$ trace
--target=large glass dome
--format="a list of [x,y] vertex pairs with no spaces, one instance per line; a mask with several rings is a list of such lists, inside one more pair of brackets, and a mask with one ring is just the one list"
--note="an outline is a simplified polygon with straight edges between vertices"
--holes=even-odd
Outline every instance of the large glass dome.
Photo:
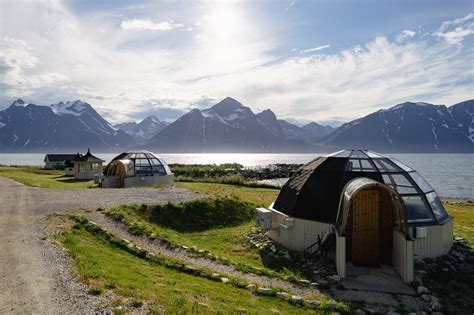
[[339,199],[345,185],[354,178],[366,177],[382,183],[394,189],[401,196],[407,211],[407,218],[409,223],[428,222],[439,222],[449,217],[435,191],[416,171],[393,157],[389,157],[367,150],[342,150],[316,159],[307,164],[297,171],[284,186],[273,207],[277,210],[292,216],[331,223],[335,222],[339,205]]
[[104,171],[104,175],[111,175],[116,173],[116,170],[119,160],[122,164],[127,165],[127,175],[132,176],[142,176],[165,175],[172,174],[172,173],[165,161],[153,153],[148,151],[130,151],[121,154],[114,158],[107,166]]

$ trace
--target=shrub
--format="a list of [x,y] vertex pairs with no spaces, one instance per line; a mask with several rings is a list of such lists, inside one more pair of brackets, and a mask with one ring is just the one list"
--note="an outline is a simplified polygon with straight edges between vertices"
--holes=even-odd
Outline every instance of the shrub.
[[254,215],[254,208],[250,203],[244,202],[236,198],[224,197],[226,198],[207,199],[203,199],[185,202],[180,204],[169,203],[164,205],[158,205],[149,208],[149,220],[156,223],[172,228],[179,231],[198,231],[216,227],[223,227],[236,225],[250,220]]
[[86,291],[91,295],[98,295],[102,294],[103,290],[102,288],[98,287],[91,287]]

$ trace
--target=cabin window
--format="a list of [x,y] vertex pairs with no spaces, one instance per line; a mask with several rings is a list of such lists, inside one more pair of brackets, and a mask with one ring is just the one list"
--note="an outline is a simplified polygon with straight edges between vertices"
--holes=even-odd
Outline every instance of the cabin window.
[[430,205],[437,220],[439,220],[446,216],[447,214],[439,198],[434,191],[425,195]]
[[78,166],[78,171],[79,173],[83,173],[85,172],[85,168],[83,163],[80,163]]
[[433,215],[431,211],[425,203],[421,196],[401,196],[404,202],[407,210],[408,220],[409,222],[426,221],[431,221],[434,219]]
[[412,179],[413,179],[423,192],[427,192],[435,190],[416,172],[412,172],[410,173],[409,174]]
[[135,172],[138,174],[150,174],[152,173],[152,169],[149,160],[142,154],[137,154],[137,156],[142,156],[145,158],[139,158],[135,159]]

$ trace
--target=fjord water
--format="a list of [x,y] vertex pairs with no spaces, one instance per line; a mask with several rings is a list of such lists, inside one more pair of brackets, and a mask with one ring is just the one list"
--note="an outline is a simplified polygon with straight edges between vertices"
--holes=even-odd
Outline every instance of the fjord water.
[[[474,199],[474,154],[390,154],[416,170],[435,188],[439,195],[444,197],[463,198]],[[306,163],[322,154],[216,154],[199,153],[195,154],[159,154],[169,163],[196,164],[209,164],[238,163],[248,167],[255,167],[278,163],[296,163],[301,164]],[[0,165],[26,165],[39,166],[43,165],[44,154],[1,154],[0,155]],[[117,155],[108,153],[104,154],[98,154],[97,155],[108,162]]]

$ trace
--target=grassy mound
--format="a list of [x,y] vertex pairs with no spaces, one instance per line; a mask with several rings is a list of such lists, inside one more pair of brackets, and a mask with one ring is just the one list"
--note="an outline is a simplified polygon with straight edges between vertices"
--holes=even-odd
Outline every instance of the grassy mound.
[[201,231],[213,228],[235,226],[249,221],[254,215],[254,206],[249,203],[233,197],[221,197],[217,198],[196,200],[185,202],[179,204],[169,203],[162,205],[149,206],[145,205],[137,206],[136,212],[144,219],[149,222],[158,224],[175,230],[184,232]]

